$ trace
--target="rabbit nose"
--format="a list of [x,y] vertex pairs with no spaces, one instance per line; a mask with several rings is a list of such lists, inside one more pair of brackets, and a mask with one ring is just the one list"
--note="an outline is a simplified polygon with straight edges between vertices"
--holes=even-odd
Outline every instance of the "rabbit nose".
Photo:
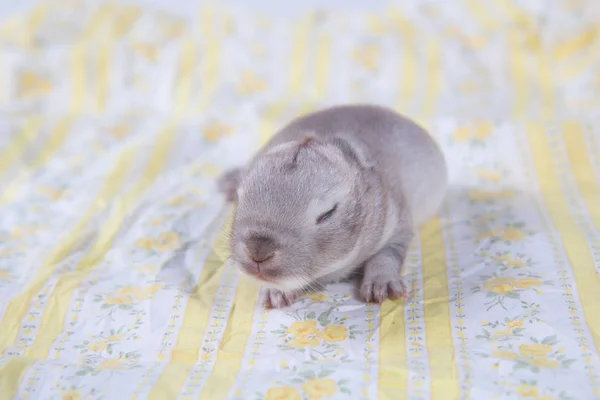
[[249,238],[246,242],[246,246],[249,254],[251,258],[255,263],[259,264],[273,257],[276,249],[276,246],[273,240],[267,237],[259,236],[254,236]]

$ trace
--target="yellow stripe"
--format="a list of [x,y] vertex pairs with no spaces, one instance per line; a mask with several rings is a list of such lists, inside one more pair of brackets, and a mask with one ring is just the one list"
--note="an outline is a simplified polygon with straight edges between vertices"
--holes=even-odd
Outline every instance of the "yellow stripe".
[[490,16],[482,5],[481,1],[475,0],[465,0],[465,5],[466,7],[485,30],[489,30],[497,25],[496,20],[493,16]]
[[33,365],[36,360],[31,358],[15,357],[7,361],[0,369],[0,394],[2,398],[9,399],[15,398],[21,383],[26,374],[27,370]]
[[224,270],[224,261],[227,257],[226,250],[221,244],[225,242],[227,237],[227,226],[231,223],[230,218],[226,223],[213,243],[212,250],[204,263],[196,288],[200,288],[188,300],[176,344],[171,351],[171,360],[154,385],[149,395],[149,399],[158,400],[170,397],[168,392],[180,393],[198,357],[199,351],[203,341],[205,333],[210,323],[210,315]]
[[63,238],[59,244],[43,261],[29,289],[15,297],[8,305],[3,319],[1,324],[4,328],[0,330],[0,344],[3,350],[11,346],[16,340],[20,323],[24,318],[32,299],[39,291],[47,279],[53,271],[57,262],[64,258],[66,254],[81,237],[84,229],[92,217],[99,209],[102,202],[106,199],[114,194],[118,188],[116,179],[121,173],[121,171],[126,171],[132,159],[132,151],[125,151],[108,175],[97,197],[72,230]]
[[439,43],[439,39],[430,38],[427,42],[427,62],[428,66],[427,85],[425,103],[423,106],[423,114],[424,118],[430,118],[434,113],[436,109],[436,102],[438,99],[441,86],[441,71],[442,67],[441,56],[441,51]]
[[40,128],[43,122],[43,118],[35,116],[27,119],[21,132],[17,134],[15,134],[13,139],[4,149],[0,154],[0,175],[6,172],[14,161],[20,157],[39,131]]
[[[45,165],[55,151],[59,149],[68,135],[70,126],[74,117],[72,116],[67,116],[58,123],[46,142],[40,146],[41,149],[35,160],[26,166],[32,169]],[[27,170],[23,170],[20,175],[17,175],[12,181],[5,185],[4,189],[0,196],[0,206],[9,202],[14,198],[15,193],[20,186],[27,183],[27,179],[29,178],[29,174]]]
[[72,89],[70,105],[70,109],[72,113],[78,113],[84,109],[85,91],[86,80],[85,71],[85,52],[83,44],[76,44],[73,48],[70,57],[70,73]]
[[[199,398],[225,399],[229,391],[233,386],[241,368],[241,362],[245,354],[246,346],[251,332],[255,306],[258,299],[259,292],[255,284],[241,277],[236,292],[231,313],[229,317],[228,327],[222,340],[222,345],[219,350],[218,358],[200,393]],[[263,117],[259,130],[259,139],[261,147],[267,142],[273,133],[273,120],[277,118],[283,110],[282,105],[275,108],[270,114]],[[292,59],[298,61],[307,59],[305,55],[307,31],[302,34],[302,24],[296,28],[296,34]],[[295,84],[298,79],[302,79],[303,70],[293,68],[296,64],[292,62],[289,90],[293,93],[300,90]]]
[[[380,315],[379,362],[378,395],[379,400],[395,399],[406,395],[408,387],[408,371],[406,363],[406,330],[404,318],[404,304],[400,306],[394,302],[384,302],[380,308]],[[397,108],[400,113],[406,108],[414,94],[416,65],[412,51],[413,30],[409,22],[404,20],[397,10],[389,10],[396,27],[400,30],[403,41],[403,52],[402,57],[403,63],[399,80]]]
[[[207,394],[206,398],[215,399],[225,399],[228,392],[233,386],[241,368],[241,361],[245,353],[245,349],[251,332],[255,306],[258,299],[259,292],[256,285],[243,277],[241,277],[237,288],[229,321],[229,326],[222,340],[223,345],[220,349],[217,360],[201,392]],[[268,141],[273,131],[272,122],[267,118],[263,118],[259,134],[259,139],[262,146]],[[228,229],[227,225],[224,230]]]
[[566,145],[566,149],[569,157],[572,174],[575,180],[580,194],[586,206],[587,211],[591,218],[597,230],[600,231],[600,201],[600,187],[598,186],[594,172],[588,156],[587,147],[583,136],[584,134],[580,123],[573,121],[567,121],[562,124],[562,131],[563,139]]
[[428,299],[424,305],[427,350],[429,359],[431,399],[459,399],[459,388],[457,368],[455,362],[456,354],[454,346],[450,315],[448,279],[445,250],[441,229],[440,219],[436,217],[424,224],[420,229],[421,245],[421,250],[423,265],[424,299]]
[[256,285],[245,278],[241,276],[234,300],[234,306],[229,318],[229,326],[226,332],[219,350],[218,358],[198,398],[215,400],[226,399],[228,392],[234,385],[236,379],[241,367],[241,361],[245,354],[246,345],[251,331],[254,314],[254,310],[259,294]]
[[112,43],[103,43],[100,47],[98,57],[99,57],[98,68],[97,91],[96,107],[95,108],[97,113],[102,112],[106,106],[109,89],[109,79],[110,67],[112,59]]
[[[600,320],[597,316],[597,308],[600,303],[600,281],[596,273],[588,244],[583,233],[571,217],[567,202],[558,182],[558,178],[550,156],[550,152],[544,131],[542,126],[529,124],[526,129],[527,136],[529,140],[534,165],[543,199],[554,226],[561,234],[562,241],[574,275],[582,308],[590,333],[595,343],[596,349],[600,349]],[[579,153],[577,157],[584,158]]]
[[216,86],[216,78],[220,53],[219,49],[221,37],[214,32],[215,11],[213,7],[209,5],[205,5],[202,10],[201,15],[202,35],[205,40],[204,44],[205,48],[203,60],[201,62],[202,67],[200,101],[200,111],[206,110],[210,105]]
[[[39,335],[25,354],[37,358],[46,358],[53,343],[63,329],[64,321],[73,292],[89,274],[110,248],[124,220],[130,213],[137,200],[154,181],[156,177],[161,171],[174,139],[174,127],[170,127],[162,132],[156,141],[147,166],[142,177],[134,187],[117,200],[107,220],[99,232],[93,245],[76,267],[75,271],[66,275],[60,280],[48,301],[49,306],[43,312],[40,331],[44,331],[44,335]],[[119,187],[125,175],[124,173],[114,180]]]
[[32,168],[39,167],[45,165],[51,157],[61,146],[67,137],[72,123],[74,119],[74,116],[67,116],[57,124],[55,130],[51,133],[50,137],[43,147],[39,154],[37,155],[36,159],[31,165]]
[[194,70],[195,54],[195,48],[194,43],[190,38],[182,42],[180,66],[180,73],[178,76],[178,83],[175,102],[175,112],[179,115],[183,115],[188,107],[191,98],[192,76]]
[[35,42],[35,36],[41,23],[42,23],[50,7],[51,3],[49,2],[42,2],[44,3],[37,4],[29,13],[27,20],[27,28],[24,33],[27,37],[27,46],[33,46]]
[[330,77],[330,68],[331,42],[331,38],[324,34],[319,37],[317,46],[316,59],[316,91],[317,101],[322,100],[325,96]]
[[579,75],[585,70],[592,68],[600,59],[599,52],[595,51],[593,49],[586,54],[572,61],[562,69],[559,73],[560,78],[562,78],[559,82],[565,81],[569,81],[574,77]]
[[531,17],[523,11],[511,1],[501,0],[495,0],[495,3],[500,11],[509,18],[512,23],[518,23],[521,27],[526,26],[530,27],[535,26]]
[[404,304],[399,304],[396,302],[387,301],[380,306],[380,334],[379,338],[378,395],[378,400],[389,400],[406,397],[408,385],[408,367],[406,363],[406,339],[404,315]]
[[594,26],[563,42],[556,45],[552,53],[552,56],[555,61],[562,61],[585,49],[590,49],[590,46],[593,46],[594,42],[597,38],[597,35],[599,31],[598,27]]
[[513,116],[517,119],[523,119],[525,110],[527,98],[527,87],[528,83],[526,77],[526,62],[523,51],[519,48],[516,35],[514,32],[508,33],[509,53],[510,67],[513,78],[513,84],[514,92],[513,99],[514,103],[513,108]]
[[550,68],[551,62],[541,47],[539,48],[538,55],[538,70],[540,87],[541,107],[541,113],[542,119],[547,120],[551,119],[554,114],[554,87],[549,68]]
[[415,54],[413,51],[414,35],[414,31],[409,21],[405,20],[401,16],[395,9],[391,13],[395,27],[400,30],[403,42],[402,45],[403,52],[401,56],[402,61],[401,74],[399,77],[398,98],[398,112],[404,112],[408,107],[415,95],[416,84],[416,71]]
[[290,58],[291,63],[290,64],[291,76],[289,90],[292,95],[296,95],[300,93],[302,88],[305,84],[303,80],[307,69],[307,53],[308,43],[309,23],[309,19],[303,18],[301,21],[296,23],[293,29],[293,51]]
[[106,28],[109,24],[112,16],[114,12],[114,5],[110,3],[106,4],[101,4],[98,8],[94,13],[89,22],[87,23],[83,33],[82,34],[82,42],[88,42],[94,38],[94,36],[105,36],[103,35],[98,35],[98,33],[102,28]]

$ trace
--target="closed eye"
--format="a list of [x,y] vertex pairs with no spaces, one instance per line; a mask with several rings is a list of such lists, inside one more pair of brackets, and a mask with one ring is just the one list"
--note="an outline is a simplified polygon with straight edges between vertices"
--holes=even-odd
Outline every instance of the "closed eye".
[[338,204],[336,204],[333,208],[326,212],[322,214],[317,218],[316,223],[319,224],[329,219],[335,212],[337,210]]

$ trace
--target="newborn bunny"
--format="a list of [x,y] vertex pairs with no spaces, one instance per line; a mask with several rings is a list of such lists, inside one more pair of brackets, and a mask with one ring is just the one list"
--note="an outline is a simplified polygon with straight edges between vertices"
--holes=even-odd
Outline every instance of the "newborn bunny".
[[265,304],[266,308],[279,308],[289,305],[304,290],[347,278],[357,272],[362,272],[361,295],[366,302],[380,302],[402,296],[405,290],[401,277],[401,269],[415,228],[436,213],[444,198],[448,180],[445,160],[438,146],[425,130],[391,110],[377,106],[349,105],[325,109],[294,120],[275,135],[244,168],[231,170],[220,178],[219,187],[229,201],[237,201],[231,236],[231,258],[242,271],[268,288]]

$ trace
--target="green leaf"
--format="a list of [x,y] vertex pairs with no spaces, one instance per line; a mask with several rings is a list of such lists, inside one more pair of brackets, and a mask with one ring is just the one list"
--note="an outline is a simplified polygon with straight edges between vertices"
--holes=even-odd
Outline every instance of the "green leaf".
[[568,359],[570,360],[566,360],[562,362],[562,365],[566,367],[569,367],[577,361],[574,359]]
[[316,376],[314,372],[309,370],[301,373],[301,375],[305,377],[307,379],[315,379],[316,377]]
[[555,335],[551,336],[549,336],[545,338],[542,340],[542,344],[549,345],[553,345],[558,343],[557,339],[556,341],[557,336]]
[[323,313],[319,315],[318,320],[321,326],[325,326],[329,324],[330,323],[329,316],[331,312],[331,310],[324,312]]
[[314,311],[310,311],[312,312],[309,312],[306,316],[307,319],[314,319],[316,315]]
[[332,374],[335,371],[329,370],[323,370],[319,372],[318,377],[320,378],[324,378]]
[[514,292],[509,292],[504,295],[508,298],[515,299],[520,299],[520,295],[518,293]]
[[81,370],[77,372],[76,375],[77,376],[83,376],[87,375],[88,371],[86,370]]
[[340,391],[346,394],[351,395],[352,393],[348,388],[344,387],[340,388]]

